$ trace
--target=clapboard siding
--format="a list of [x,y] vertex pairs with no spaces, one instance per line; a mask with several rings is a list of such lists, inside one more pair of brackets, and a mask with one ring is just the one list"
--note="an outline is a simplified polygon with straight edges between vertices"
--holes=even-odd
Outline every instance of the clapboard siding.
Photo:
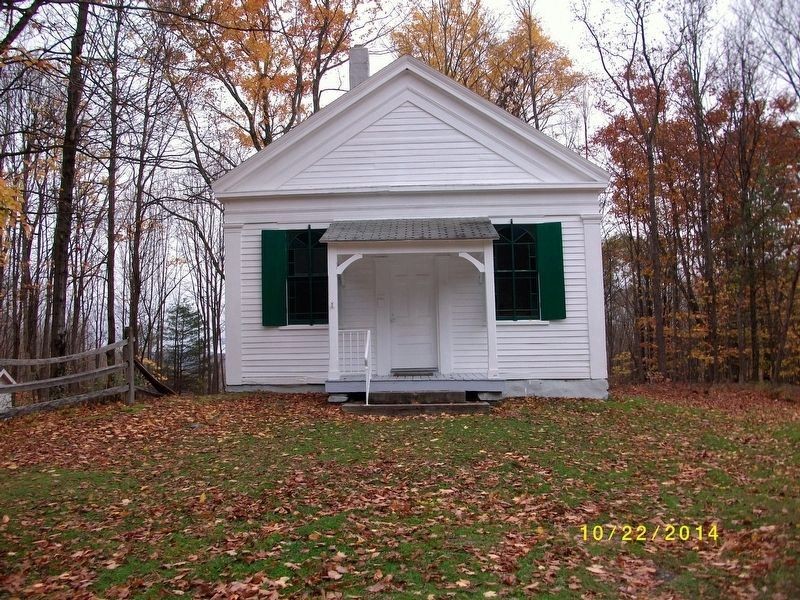
[[448,262],[448,296],[450,312],[452,371],[456,373],[475,372],[484,372],[487,367],[487,343],[485,297],[485,292],[478,270],[464,259],[451,257]]
[[[546,324],[502,321],[497,323],[497,346],[499,375],[509,379],[562,379],[589,378],[590,368],[587,289],[582,219],[575,216],[559,215],[545,218],[534,216],[535,208],[530,206],[525,213],[494,217],[501,222],[512,217],[519,223],[555,220],[562,222],[564,253],[567,319]],[[241,299],[242,380],[243,384],[274,383],[317,383],[326,380],[328,365],[328,326],[262,327],[261,322],[261,280],[260,231],[275,224],[254,224],[243,227],[241,250]],[[487,337],[485,326],[485,293],[477,270],[464,259],[450,256],[447,263],[450,322],[450,350],[453,373],[482,372],[487,368]],[[375,263],[370,256],[351,264],[343,275],[340,290],[340,329],[371,329],[373,338],[373,365],[377,365],[376,348]],[[305,227],[309,222],[295,221],[280,227],[289,228]],[[346,203],[340,209],[342,219],[350,218]],[[324,227],[329,224],[315,220],[314,226]],[[376,217],[382,213],[376,208]]]
[[501,377],[512,379],[566,379],[590,377],[590,360],[588,330],[588,310],[583,226],[580,219],[561,217],[562,221],[567,319],[549,322],[545,325],[520,322],[497,321],[497,334],[498,369]]
[[476,182],[528,183],[537,181],[531,174],[457,129],[410,102],[405,102],[364,129],[304,170],[281,185],[281,189],[311,188],[350,185],[359,186],[400,184],[404,185]]
[[277,327],[264,327],[261,323],[261,227],[243,228],[241,247],[241,312],[239,317],[241,325],[241,362],[242,384],[278,384],[323,383],[327,377],[328,363],[328,329],[326,325]]

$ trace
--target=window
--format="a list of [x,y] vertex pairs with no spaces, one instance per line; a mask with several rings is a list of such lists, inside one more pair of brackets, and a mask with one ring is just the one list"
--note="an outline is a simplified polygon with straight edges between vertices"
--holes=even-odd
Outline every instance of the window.
[[325,231],[308,228],[304,230],[286,231],[286,249],[287,269],[286,273],[287,307],[287,324],[324,324],[328,322],[328,313],[327,298],[328,294],[327,261],[326,246],[319,241]]
[[520,225],[512,223],[508,225],[495,226],[500,239],[494,241],[494,262],[496,309],[496,319],[503,320],[540,319],[539,276],[537,266],[536,225]]

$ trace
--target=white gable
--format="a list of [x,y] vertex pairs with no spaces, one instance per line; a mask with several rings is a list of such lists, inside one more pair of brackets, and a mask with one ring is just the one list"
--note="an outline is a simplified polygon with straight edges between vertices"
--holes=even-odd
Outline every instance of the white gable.
[[428,186],[453,188],[485,185],[519,187],[567,187],[603,189],[609,177],[601,169],[470,91],[414,59],[403,57],[330,105],[217,181],[213,189],[222,198],[297,193],[319,190],[328,192]]
[[501,154],[474,139],[452,125],[434,116],[410,101],[406,101],[377,120],[282,185],[283,189],[341,186],[418,185],[430,183],[442,184],[480,182],[509,182],[520,183],[538,181],[530,173]]

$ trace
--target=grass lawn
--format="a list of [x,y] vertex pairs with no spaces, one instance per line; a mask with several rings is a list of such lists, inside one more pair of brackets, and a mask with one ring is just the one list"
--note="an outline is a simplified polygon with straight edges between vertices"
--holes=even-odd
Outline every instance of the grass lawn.
[[513,400],[487,416],[386,418],[346,416],[320,396],[228,395],[76,409],[17,419],[0,427],[0,596],[97,597],[199,597],[426,598],[542,597],[557,598],[799,598],[800,593],[800,405],[751,390],[716,388],[709,391],[663,386],[617,390],[612,401]]

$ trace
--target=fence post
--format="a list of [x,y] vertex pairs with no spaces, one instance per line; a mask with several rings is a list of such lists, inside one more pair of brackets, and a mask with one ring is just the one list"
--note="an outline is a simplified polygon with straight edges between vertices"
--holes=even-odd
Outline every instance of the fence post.
[[135,401],[135,365],[134,360],[135,356],[134,351],[134,341],[131,335],[129,327],[124,327],[123,336],[127,339],[127,343],[124,347],[126,354],[124,355],[127,360],[128,392],[127,404],[132,405]]

